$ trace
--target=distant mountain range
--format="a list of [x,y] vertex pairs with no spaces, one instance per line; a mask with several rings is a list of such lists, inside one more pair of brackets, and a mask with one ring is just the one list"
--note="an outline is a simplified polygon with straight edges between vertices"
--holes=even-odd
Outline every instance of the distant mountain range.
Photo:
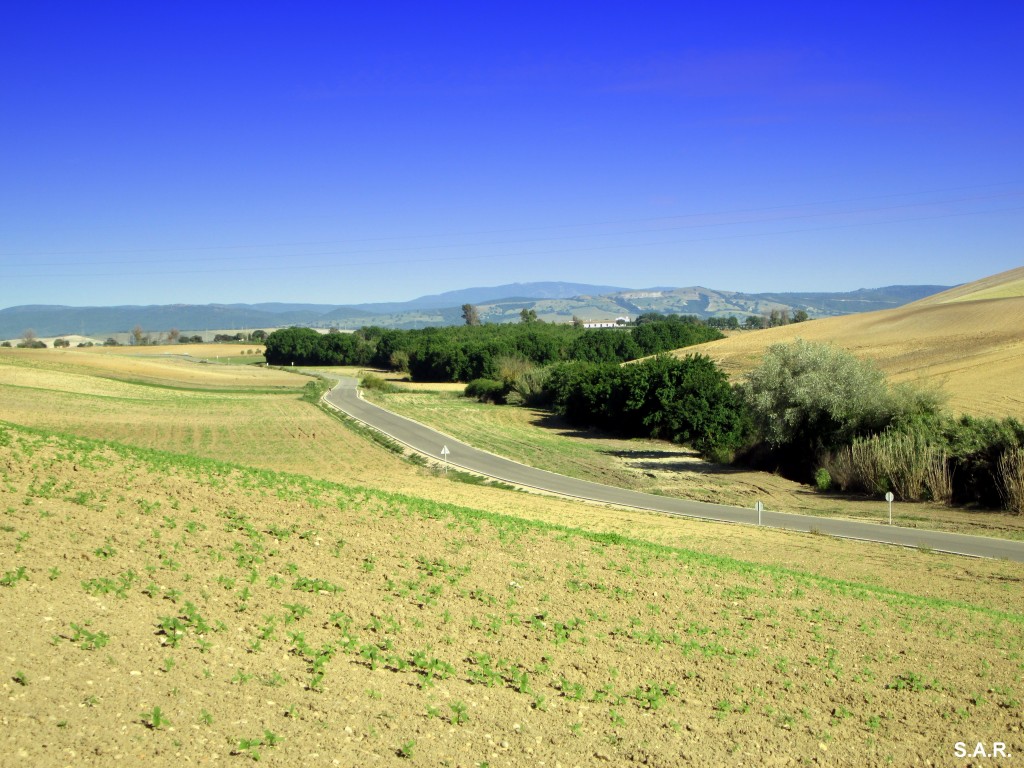
[[561,282],[534,282],[462,289],[400,302],[342,305],[285,303],[79,307],[52,305],[21,305],[0,310],[0,339],[18,339],[30,328],[40,337],[76,335],[98,337],[129,332],[138,325],[151,334],[165,333],[173,327],[191,334],[212,331],[267,329],[292,325],[346,329],[372,325],[393,328],[412,328],[461,324],[463,304],[475,305],[483,322],[515,322],[523,308],[534,310],[540,319],[550,322],[571,322],[573,316],[593,321],[650,312],[696,315],[703,318],[735,316],[741,320],[750,315],[765,315],[773,310],[804,311],[814,318],[893,308],[948,289],[945,285],[892,286],[839,293],[767,293],[751,294],[694,287],[634,289]]

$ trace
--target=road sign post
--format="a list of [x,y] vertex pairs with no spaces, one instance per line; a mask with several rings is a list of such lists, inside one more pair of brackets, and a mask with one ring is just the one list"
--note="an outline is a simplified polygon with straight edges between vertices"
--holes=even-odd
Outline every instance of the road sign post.
[[757,523],[759,527],[762,523],[762,513],[764,506],[762,501],[758,500],[755,504],[755,508],[757,512],[758,518]]
[[892,504],[894,500],[894,494],[891,492],[887,492],[885,495],[885,499],[888,503],[889,513],[889,525],[893,525],[892,512]]
[[441,455],[444,460],[444,471],[447,475],[448,460],[448,456],[450,452],[447,446],[443,446],[441,451]]

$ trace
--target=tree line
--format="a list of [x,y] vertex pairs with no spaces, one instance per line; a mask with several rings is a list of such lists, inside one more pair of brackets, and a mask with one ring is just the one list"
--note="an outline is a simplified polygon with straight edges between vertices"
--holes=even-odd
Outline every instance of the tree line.
[[578,361],[597,363],[618,363],[719,338],[721,333],[694,317],[659,316],[633,327],[618,329],[583,329],[576,326],[544,323],[528,317],[518,324],[484,324],[405,330],[365,327],[353,333],[322,333],[306,328],[280,329],[269,334],[266,341],[266,362],[275,365],[370,365],[409,373],[413,381],[450,382],[501,378],[503,370],[513,361],[541,367],[559,362]]
[[736,390],[731,386],[725,373],[707,356],[693,355],[680,359],[663,354],[637,363],[629,364],[578,362],[557,364],[549,369],[543,388],[553,410],[575,425],[593,427],[628,437],[653,437],[691,445],[706,456],[722,456],[739,447],[744,437],[744,410]]

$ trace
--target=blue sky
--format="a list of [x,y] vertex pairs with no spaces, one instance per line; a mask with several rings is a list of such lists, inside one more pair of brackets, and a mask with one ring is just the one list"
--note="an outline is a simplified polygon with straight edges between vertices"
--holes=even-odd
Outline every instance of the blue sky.
[[66,3],[8,3],[0,13],[0,303],[82,305],[284,301],[347,303],[403,299],[475,285],[557,280],[635,287],[700,285],[741,291],[844,290],[888,284],[963,283],[1024,264],[1024,6],[1008,2],[816,3],[644,3]]

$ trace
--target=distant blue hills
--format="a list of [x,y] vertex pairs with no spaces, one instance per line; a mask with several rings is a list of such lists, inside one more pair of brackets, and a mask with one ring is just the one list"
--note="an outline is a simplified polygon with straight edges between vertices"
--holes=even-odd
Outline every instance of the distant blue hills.
[[460,289],[400,302],[383,302],[352,305],[281,303],[76,307],[57,305],[21,305],[0,310],[0,339],[19,339],[28,328],[41,337],[80,335],[94,337],[130,332],[136,325],[153,334],[165,333],[173,328],[192,334],[217,331],[267,329],[292,325],[343,329],[374,325],[396,329],[461,324],[463,304],[474,304],[484,322],[515,322],[523,308],[535,310],[539,318],[549,322],[571,322],[573,318],[596,320],[653,312],[695,315],[705,318],[735,315],[742,321],[746,316],[766,314],[772,310],[805,311],[811,318],[893,308],[947,289],[945,285],[892,286],[838,293],[819,292],[809,293],[794,292],[749,294],[696,287],[639,289],[565,282],[532,282]]

